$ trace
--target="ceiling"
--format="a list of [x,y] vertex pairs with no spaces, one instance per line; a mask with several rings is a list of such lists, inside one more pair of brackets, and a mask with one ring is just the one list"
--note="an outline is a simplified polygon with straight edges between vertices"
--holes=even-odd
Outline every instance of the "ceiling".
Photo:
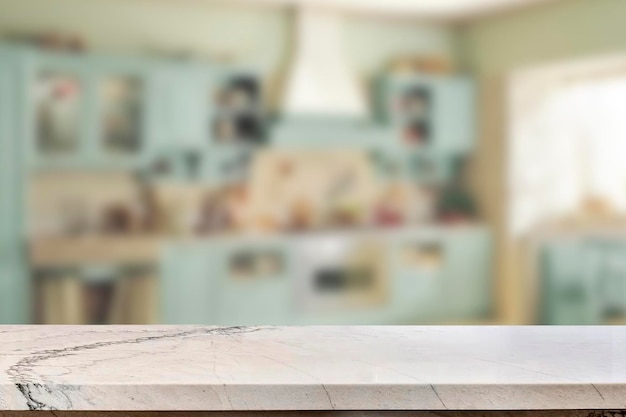
[[243,0],[250,3],[289,6],[311,6],[336,9],[353,12],[382,14],[402,16],[417,18],[453,20],[463,20],[482,16],[539,3],[546,3],[553,0]]

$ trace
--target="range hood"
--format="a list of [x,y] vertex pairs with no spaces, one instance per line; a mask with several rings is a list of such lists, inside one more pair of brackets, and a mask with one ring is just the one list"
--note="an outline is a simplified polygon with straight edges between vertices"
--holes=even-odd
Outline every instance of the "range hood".
[[343,45],[342,16],[336,12],[311,5],[304,5],[297,9],[296,24],[296,48],[293,53],[293,59],[286,82],[279,122],[274,126],[272,137],[274,143],[287,144],[294,143],[327,144],[339,142],[345,144],[354,140],[373,141],[380,136],[381,129],[370,122],[368,101],[356,75],[349,67]]
[[303,6],[297,11],[296,22],[296,48],[287,81],[282,110],[285,117],[328,116],[358,118],[365,118],[367,111],[364,96],[353,73],[349,69],[343,47],[342,18],[338,13],[309,6]]

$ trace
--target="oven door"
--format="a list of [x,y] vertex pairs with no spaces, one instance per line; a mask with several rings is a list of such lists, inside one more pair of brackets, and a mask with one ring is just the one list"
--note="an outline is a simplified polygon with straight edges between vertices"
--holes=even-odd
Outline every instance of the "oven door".
[[336,234],[303,238],[297,245],[294,261],[297,280],[296,285],[298,309],[308,312],[321,313],[347,309],[376,308],[387,304],[389,296],[389,281],[387,271],[387,255],[384,243],[368,237]]

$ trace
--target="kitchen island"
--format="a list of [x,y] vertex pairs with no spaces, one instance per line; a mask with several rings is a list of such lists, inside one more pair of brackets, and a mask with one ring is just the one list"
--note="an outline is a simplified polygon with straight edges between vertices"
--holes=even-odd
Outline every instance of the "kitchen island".
[[58,416],[73,410],[132,414],[137,411],[166,412],[197,411],[226,413],[248,411],[282,415],[289,411],[322,410],[334,412],[365,410],[359,414],[378,415],[383,411],[409,415],[448,414],[483,415],[483,409],[501,415],[494,410],[532,410],[524,413],[547,415],[601,415],[604,411],[561,411],[566,410],[626,410],[626,327],[536,327],[456,326],[320,327],[215,327],[193,326],[0,326],[0,414],[26,410],[26,414],[46,414],[46,409]]

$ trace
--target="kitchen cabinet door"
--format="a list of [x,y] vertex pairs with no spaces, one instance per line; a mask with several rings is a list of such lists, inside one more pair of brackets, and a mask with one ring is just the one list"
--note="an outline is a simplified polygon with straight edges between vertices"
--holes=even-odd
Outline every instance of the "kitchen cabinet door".
[[470,153],[474,147],[475,125],[475,102],[474,83],[467,77],[447,77],[438,79],[434,82],[433,123],[434,149],[438,152],[446,154],[460,155]]
[[392,289],[391,305],[395,315],[412,323],[425,322],[429,320],[438,318],[442,313],[442,309],[445,305],[442,292],[442,272],[445,256],[445,242],[438,236],[425,233],[420,233],[412,235],[400,236],[390,243],[391,250],[390,263],[390,282]]
[[486,227],[459,227],[450,229],[445,232],[445,256],[442,274],[443,288],[442,301],[445,305],[445,317],[457,321],[482,319],[489,318],[492,313],[493,301],[492,258],[492,248],[491,237]]
[[217,324],[216,309],[216,301],[218,297],[213,256],[207,245],[188,243],[174,243],[169,245],[164,249],[160,269],[160,322],[167,324]]
[[152,77],[152,87],[151,98],[154,115],[151,121],[155,126],[153,130],[155,134],[154,141],[151,145],[152,153],[165,154],[173,150],[196,151],[208,146],[210,140],[210,128],[211,96],[212,98],[209,67],[190,64],[186,65],[182,64],[174,65],[163,64]]
[[471,151],[474,145],[475,94],[473,81],[468,77],[450,76],[404,75],[390,77],[378,83],[378,107],[381,120],[395,127],[397,131],[397,143],[406,147],[431,151],[447,155],[465,154]]
[[580,241],[563,241],[546,244],[542,250],[542,320],[544,324],[570,325],[600,324],[601,318],[601,308],[598,290],[598,280],[603,275],[604,255],[602,250],[592,245],[587,245]]
[[219,294],[217,298],[218,320],[219,325],[283,325],[292,324],[296,302],[292,288],[293,277],[291,273],[290,254],[287,245],[267,239],[261,242],[225,242],[213,245],[215,257],[216,277],[218,281]]
[[20,133],[23,129],[23,110],[24,104],[20,90],[25,86],[21,81],[20,52],[0,50],[0,324],[21,324],[28,323],[30,319],[29,279],[25,261],[24,201],[25,189],[24,144]]
[[150,119],[149,95],[151,64],[147,61],[114,57],[97,56],[89,59],[89,65],[91,88],[95,96],[93,114],[89,117],[95,122],[90,127],[94,140],[89,149],[92,159],[102,166],[113,168],[131,168],[140,164],[146,151],[151,132],[149,123]]

